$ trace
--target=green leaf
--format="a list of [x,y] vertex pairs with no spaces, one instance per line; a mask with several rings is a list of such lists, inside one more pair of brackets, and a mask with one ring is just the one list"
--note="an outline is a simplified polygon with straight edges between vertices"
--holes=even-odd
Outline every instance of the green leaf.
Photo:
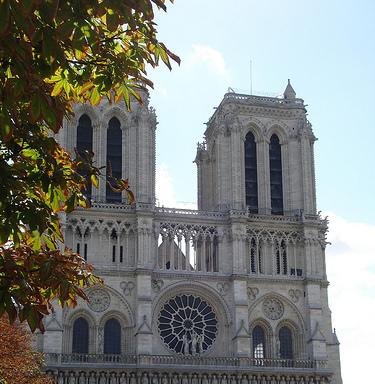
[[119,25],[119,18],[117,14],[111,9],[110,8],[107,12],[106,21],[107,19],[107,26],[109,31],[113,32],[117,30]]
[[56,82],[54,87],[51,93],[51,96],[55,97],[59,95],[60,94],[62,90],[64,85],[64,81],[62,80],[58,81],[60,82]]
[[40,116],[41,111],[40,106],[40,98],[39,94],[35,93],[31,95],[31,105],[30,103],[31,111],[31,117],[34,122],[38,120]]
[[66,212],[69,213],[73,211],[76,207],[76,197],[77,197],[76,193],[73,193],[66,202]]
[[95,106],[96,105],[100,103],[101,97],[99,91],[97,87],[95,87],[92,92],[90,100],[91,105]]
[[40,232],[37,230],[33,230],[31,234],[32,236],[33,250],[36,251],[40,250],[41,246],[42,245]]

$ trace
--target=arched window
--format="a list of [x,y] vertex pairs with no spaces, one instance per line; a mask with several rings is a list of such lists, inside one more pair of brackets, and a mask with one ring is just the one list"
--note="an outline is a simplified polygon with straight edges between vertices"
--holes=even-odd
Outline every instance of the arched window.
[[246,204],[249,208],[250,212],[258,213],[258,196],[257,173],[257,160],[256,145],[254,136],[250,131],[246,136],[244,145],[245,151],[245,188]]
[[282,240],[280,244],[276,244],[276,273],[286,275],[288,270],[287,249],[286,244],[284,240]]
[[104,330],[104,354],[121,354],[121,327],[119,322],[115,319],[111,318],[105,323]]
[[[122,134],[121,125],[119,121],[115,116],[109,122],[107,133],[107,175],[110,168],[114,178],[122,178]],[[111,189],[107,182],[106,189],[106,200],[109,202],[121,202],[121,192],[116,192]],[[111,181],[110,176],[108,181]]]
[[292,359],[293,357],[293,342],[292,333],[290,329],[288,327],[284,326],[279,331],[279,335],[280,351],[279,349],[280,358],[285,359]]
[[281,146],[277,135],[273,134],[270,140],[269,151],[270,173],[270,179],[271,201],[271,214],[283,214],[283,196],[282,173],[281,150]]
[[72,352],[73,353],[88,353],[89,339],[89,326],[87,320],[82,317],[80,317],[74,321],[73,328]]
[[252,332],[253,353],[253,357],[256,358],[265,358],[265,334],[264,329],[260,326],[255,326]]
[[[92,124],[91,120],[89,116],[84,114],[78,119],[76,148],[78,153],[82,156],[84,155],[85,151],[92,152],[93,146],[93,131]],[[89,175],[81,174],[86,177],[87,188],[86,193],[87,197],[91,198],[91,183]]]

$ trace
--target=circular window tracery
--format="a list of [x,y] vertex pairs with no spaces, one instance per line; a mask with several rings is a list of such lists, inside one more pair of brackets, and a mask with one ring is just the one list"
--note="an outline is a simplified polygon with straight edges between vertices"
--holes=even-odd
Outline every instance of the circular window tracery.
[[204,353],[211,348],[216,338],[217,332],[217,320],[216,315],[212,308],[206,301],[199,297],[191,294],[177,295],[164,304],[159,314],[158,321],[158,327],[160,336],[166,346],[175,352],[185,355],[195,355]]

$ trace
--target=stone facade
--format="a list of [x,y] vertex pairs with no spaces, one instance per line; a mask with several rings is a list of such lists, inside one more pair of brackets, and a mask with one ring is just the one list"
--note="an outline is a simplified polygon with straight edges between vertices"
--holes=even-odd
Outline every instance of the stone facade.
[[[48,371],[61,383],[193,384],[312,383],[341,383],[339,344],[332,327],[327,295],[328,282],[325,270],[325,253],[327,222],[316,211],[313,145],[315,140],[303,101],[297,98],[289,83],[282,99],[227,93],[208,123],[204,142],[198,145],[195,161],[198,168],[198,211],[155,207],[155,139],[156,117],[146,98],[143,106],[135,104],[129,113],[123,104],[110,105],[103,102],[99,107],[76,106],[74,119],[66,122],[58,140],[71,152],[76,145],[78,120],[84,113],[90,118],[92,126],[92,146],[99,166],[106,166],[108,123],[114,117],[120,122],[122,135],[122,177],[128,177],[137,199],[137,204],[129,206],[124,195],[119,203],[107,203],[105,182],[92,191],[92,209],[78,209],[62,219],[66,246],[79,251],[105,280],[105,287],[88,290],[89,303],[82,302],[74,309],[58,309],[46,322],[46,334],[39,336],[38,348],[46,353]],[[245,141],[249,131],[255,137],[257,180],[257,205],[255,213],[246,206]],[[269,147],[272,134],[277,136],[281,147],[282,212],[273,214]]]

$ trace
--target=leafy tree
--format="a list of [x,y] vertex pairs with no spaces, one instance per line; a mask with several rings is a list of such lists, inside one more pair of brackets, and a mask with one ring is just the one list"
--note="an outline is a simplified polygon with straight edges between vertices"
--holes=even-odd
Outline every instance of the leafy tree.
[[41,354],[32,350],[31,336],[26,327],[19,323],[9,324],[9,320],[3,315],[0,319],[0,384],[52,384],[53,380],[46,375],[42,374],[40,368],[43,361]]
[[[141,100],[138,90],[153,85],[146,72],[146,65],[154,67],[161,61],[171,70],[171,59],[179,63],[179,58],[157,39],[153,8],[166,9],[165,0],[0,0],[0,317],[5,311],[12,323],[17,317],[22,321],[26,320],[32,330],[39,328],[43,331],[42,318],[53,310],[52,303],[56,298],[60,304],[75,305],[78,297],[86,298],[84,289],[98,282],[90,266],[77,254],[69,250],[61,250],[59,246],[63,241],[59,223],[58,212],[70,212],[77,206],[86,207],[90,204],[83,192],[88,175],[96,187],[99,181],[100,170],[96,168],[91,153],[73,159],[53,138],[62,125],[62,119],[72,114],[72,103],[83,103],[87,101],[96,106],[104,96],[114,103],[123,98],[129,109],[131,99]],[[114,188],[129,191],[129,200],[133,199],[126,180],[117,180]]]

